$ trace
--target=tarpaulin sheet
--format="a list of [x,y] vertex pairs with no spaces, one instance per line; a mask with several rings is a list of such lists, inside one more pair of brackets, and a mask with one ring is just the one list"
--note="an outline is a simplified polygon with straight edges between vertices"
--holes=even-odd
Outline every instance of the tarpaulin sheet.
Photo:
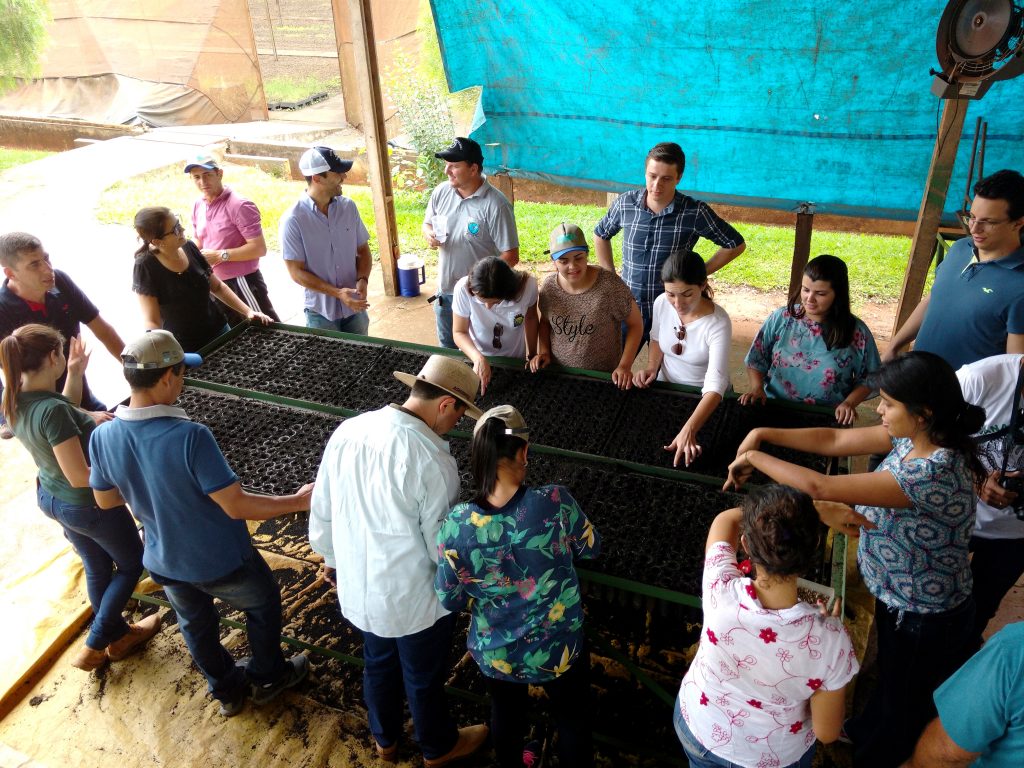
[[[615,192],[642,183],[645,152],[658,141],[677,141],[687,151],[687,167],[680,187],[712,201],[790,210],[801,201],[814,202],[819,212],[901,219],[916,218],[936,137],[942,102],[931,93],[930,68],[938,67],[934,36],[946,0],[865,0],[840,3],[718,0],[657,5],[635,0],[431,0],[451,90],[482,86],[480,108],[472,135],[484,146],[487,170],[508,168],[512,176],[555,181]],[[996,83],[982,101],[971,102],[946,209],[956,210],[965,185],[975,118],[982,115],[989,123],[985,171],[1024,165],[1024,77]]]
[[39,79],[23,86],[0,103],[0,109],[7,112],[123,122],[142,122],[157,126],[241,122],[266,118],[265,105],[247,0],[75,0],[52,0],[47,46],[41,57]]

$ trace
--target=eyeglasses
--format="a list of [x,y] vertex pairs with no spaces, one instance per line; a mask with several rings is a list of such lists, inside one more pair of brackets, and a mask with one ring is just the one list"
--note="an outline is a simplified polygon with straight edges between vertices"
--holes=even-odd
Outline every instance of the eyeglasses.
[[184,230],[179,218],[171,230],[161,235],[160,238],[161,239],[165,238],[173,234],[175,235],[179,235],[183,234]]
[[685,324],[676,328],[675,332],[678,342],[672,346],[671,351],[676,355],[681,355],[683,351],[683,346],[682,342],[686,337],[686,331]]
[[496,323],[493,330],[492,348],[497,349],[502,349],[501,336],[503,335],[504,329],[500,323]]
[[978,219],[970,214],[960,214],[960,219],[962,223],[968,230],[975,229],[984,229],[986,230],[1010,221],[1009,218],[999,220],[983,219]]

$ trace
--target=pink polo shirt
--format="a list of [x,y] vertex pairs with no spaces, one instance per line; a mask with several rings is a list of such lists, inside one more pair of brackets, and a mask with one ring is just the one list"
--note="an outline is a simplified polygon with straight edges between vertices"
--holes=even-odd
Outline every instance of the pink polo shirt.
[[[254,203],[237,195],[225,185],[223,192],[211,203],[200,197],[194,204],[192,216],[193,230],[201,243],[203,249],[223,250],[243,246],[247,241],[263,235],[259,211]],[[223,280],[253,273],[259,269],[259,259],[214,264],[214,274]]]

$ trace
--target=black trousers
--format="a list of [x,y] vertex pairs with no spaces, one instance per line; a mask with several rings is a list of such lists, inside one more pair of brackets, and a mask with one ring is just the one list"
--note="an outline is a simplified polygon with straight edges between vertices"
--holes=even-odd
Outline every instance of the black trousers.
[[[259,269],[255,272],[235,278],[230,278],[224,281],[233,292],[248,306],[255,311],[261,312],[269,316],[276,322],[280,322],[280,319],[270,300],[266,283]],[[221,304],[221,308],[227,317],[229,323],[232,327],[246,319],[226,305]]]
[[1024,538],[1014,539],[988,539],[975,536],[971,538],[969,547],[973,555],[971,562],[973,581],[973,593],[976,606],[973,650],[981,647],[982,635],[987,625],[997,612],[1003,598],[1024,574]]
[[[549,699],[548,709],[557,728],[559,764],[562,768],[593,768],[593,757],[589,650],[584,649],[574,665],[562,676],[541,684]],[[500,768],[522,768],[524,741],[528,724],[528,713],[535,704],[529,697],[529,684],[497,680],[486,677],[491,700],[491,736]]]

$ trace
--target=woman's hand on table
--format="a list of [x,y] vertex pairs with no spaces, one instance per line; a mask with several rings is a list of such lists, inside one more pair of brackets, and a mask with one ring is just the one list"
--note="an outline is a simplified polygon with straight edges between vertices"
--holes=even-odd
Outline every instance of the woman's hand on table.
[[762,387],[741,394],[738,398],[740,405],[764,405],[767,401],[767,395]]
[[267,315],[261,312],[251,311],[247,318],[247,319],[265,326],[273,322],[273,319]]
[[844,426],[852,424],[857,418],[857,412],[855,407],[845,401],[836,406],[835,412],[835,418],[837,423]]
[[615,368],[611,374],[612,383],[621,390],[627,390],[633,385],[633,376],[630,367],[625,365],[620,365]]
[[484,356],[480,356],[478,360],[474,361],[473,369],[479,378],[481,383],[481,388],[480,395],[484,395],[491,378],[491,366]]
[[656,379],[658,371],[655,369],[646,369],[637,372],[633,377],[633,382],[637,387],[646,388],[650,386]]
[[749,451],[745,450],[738,454],[735,460],[729,464],[727,478],[722,487],[723,491],[738,490],[747,482],[752,474],[754,469],[747,459]]
[[663,447],[667,451],[674,451],[673,464],[674,467],[678,466],[681,458],[685,461],[685,466],[688,466],[700,456],[702,451],[701,447],[696,441],[696,435],[687,423],[683,427],[670,444]]
[[541,369],[547,367],[551,361],[551,355],[547,352],[539,352],[528,360],[526,366],[532,373],[535,373]]

